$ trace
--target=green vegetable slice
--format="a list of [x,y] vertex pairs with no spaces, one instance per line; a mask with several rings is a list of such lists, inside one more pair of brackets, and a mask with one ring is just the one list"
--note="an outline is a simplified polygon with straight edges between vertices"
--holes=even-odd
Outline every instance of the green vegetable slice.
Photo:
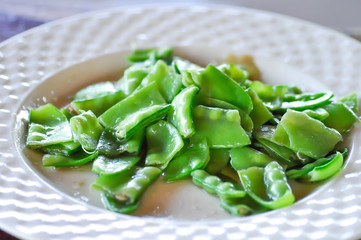
[[177,152],[181,150],[184,144],[182,139],[177,129],[169,123],[165,121],[161,120],[160,121],[146,128],[146,137],[148,146],[147,155],[145,159],[145,165],[153,165],[163,169],[165,168]]
[[104,175],[108,175],[117,174],[117,173],[131,169],[140,159],[140,156],[122,156],[114,158],[109,158],[105,156],[99,155],[95,160],[92,167],[92,171],[98,174]]

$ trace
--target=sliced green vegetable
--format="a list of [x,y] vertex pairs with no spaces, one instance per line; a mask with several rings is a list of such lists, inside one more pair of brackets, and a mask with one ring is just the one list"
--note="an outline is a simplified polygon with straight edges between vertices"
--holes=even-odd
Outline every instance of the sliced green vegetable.
[[278,125],[272,139],[276,143],[288,147],[293,150],[313,158],[318,158],[323,157],[333,150],[337,143],[342,140],[342,136],[334,129],[326,127],[322,122],[310,117],[305,113],[292,110],[288,110],[283,116],[280,123]]
[[247,93],[250,97],[252,101],[253,107],[253,108],[249,115],[253,122],[253,127],[255,128],[259,127],[267,122],[271,119],[272,119],[273,115],[267,108],[262,101],[258,96],[256,92],[250,88],[246,90]]
[[73,141],[69,142],[51,145],[39,148],[37,150],[47,153],[55,155],[60,154],[58,155],[69,156],[81,149],[81,146],[79,142],[76,142]]
[[247,169],[247,168],[255,166],[256,167],[266,167],[272,160],[269,156],[265,154],[250,147],[244,146],[245,147],[240,147],[231,149],[230,152],[231,160],[230,162],[233,168],[238,171],[239,170]]
[[97,147],[99,139],[103,131],[103,127],[99,123],[97,117],[90,111],[81,113],[80,115],[75,116],[70,119],[70,124],[75,140],[79,142],[84,150],[90,152],[94,151]]
[[126,96],[128,96],[136,90],[143,80],[148,74],[150,70],[150,67],[145,66],[141,65],[132,65],[124,71],[124,74],[122,78],[116,83],[115,88],[122,91]]
[[260,204],[270,209],[275,209],[287,206],[292,204],[295,200],[292,190],[287,181],[285,173],[283,169],[277,162],[273,161],[274,162],[269,163],[265,168],[253,167],[243,170],[238,171],[239,176],[244,187],[246,192],[256,201]]
[[356,114],[357,114],[359,106],[357,94],[355,93],[351,93],[351,94],[347,96],[340,99],[340,102],[343,103],[349,108]]
[[35,109],[30,110],[29,116],[29,120],[28,135],[26,141],[26,146],[34,148],[38,148],[50,145],[69,142],[73,140],[73,138],[71,130],[70,125],[65,115],[58,110],[53,104],[47,104],[34,110]]
[[162,61],[158,61],[153,67],[153,68],[150,72],[143,80],[141,84],[141,86],[145,86],[149,84],[149,83],[156,82],[157,85],[160,93],[167,102],[170,103],[179,92],[181,90],[182,84],[181,75],[178,74],[171,71],[171,68],[168,66]]
[[128,140],[124,139],[121,140],[116,137],[114,132],[106,130],[105,130],[100,137],[97,148],[97,150],[100,154],[108,156],[116,156],[120,154],[125,152],[132,153],[139,153],[144,137],[144,130],[140,131],[137,132],[134,136],[129,139]]
[[47,167],[51,166],[58,167],[63,167],[78,166],[83,165],[91,161],[97,157],[98,153],[96,152],[92,154],[88,154],[82,151],[79,152],[71,156],[53,155],[49,154],[45,154],[42,159],[42,162],[43,166]]
[[287,176],[291,179],[299,179],[305,182],[313,182],[326,180],[336,174],[342,168],[344,156],[348,155],[347,154],[347,149],[344,153],[336,152],[337,153],[325,158],[321,158],[313,162],[306,165],[299,169],[294,169],[287,171]]
[[238,83],[242,85],[245,81],[245,80],[249,78],[249,73],[245,69],[238,65],[234,64],[223,64],[216,67],[232,79]]
[[240,198],[245,197],[246,193],[242,188],[240,185],[236,185],[230,182],[226,182],[222,181],[219,177],[212,175],[203,170],[196,170],[191,173],[192,179],[195,185],[199,187],[204,188],[207,192],[212,194],[216,194],[221,198]]
[[153,48],[145,49],[137,49],[133,51],[131,55],[127,56],[127,60],[131,63],[136,63],[153,64],[159,60],[163,60],[168,63],[170,63],[172,59],[173,51],[173,49],[168,47],[162,47],[157,49]]
[[115,92],[117,91],[113,83],[109,82],[100,82],[88,86],[84,88],[79,91],[74,95],[73,100],[86,100],[104,96]]
[[[159,105],[164,105],[166,102],[158,91],[156,83],[154,82],[137,91],[133,92],[130,96],[119,102],[102,114],[99,118],[100,123],[106,128],[114,131],[118,128],[119,124],[124,124],[124,120],[128,117],[137,112],[145,109],[152,106]],[[131,124],[137,124],[136,122]]]
[[240,124],[241,121],[240,116],[237,110],[230,110],[217,108],[213,108],[202,106],[197,106],[193,108],[193,119],[196,131],[192,137],[190,142],[197,142],[206,137],[210,148],[231,148],[235,147],[244,146],[250,144],[251,142],[247,134]]
[[209,151],[210,157],[209,161],[205,169],[208,173],[212,174],[216,174],[221,172],[221,171],[228,163],[230,159],[229,153],[229,149],[210,149]]
[[192,110],[193,98],[196,93],[199,89],[195,86],[191,86],[184,89],[176,96],[172,102],[172,108],[168,116],[168,121],[172,123],[178,130],[183,137],[185,138],[189,137],[194,134],[195,130],[192,120]]
[[204,96],[221,100],[228,102],[238,107],[243,110],[247,113],[250,113],[253,108],[251,99],[244,89],[234,81],[225,74],[215,67],[209,64],[205,70],[203,71],[198,79],[194,79],[196,84],[200,87],[200,94]]
[[183,150],[182,153],[174,158],[163,171],[163,179],[166,181],[172,181],[190,176],[191,172],[197,169],[201,169],[205,167],[209,160],[209,149],[207,143],[208,142],[204,139],[199,142],[195,144],[189,146],[185,146],[186,149]]
[[93,161],[92,171],[98,174],[107,175],[117,174],[117,173],[131,169],[140,159],[140,156],[122,156],[114,158],[110,158],[101,155],[96,158],[94,162]]
[[145,165],[153,165],[158,167],[164,169],[177,152],[181,150],[184,144],[182,139],[177,129],[172,125],[166,121],[160,120],[160,121],[146,128],[146,137],[148,146],[147,155],[145,161]]
[[328,127],[336,129],[339,133],[343,134],[347,132],[352,128],[354,124],[358,119],[357,115],[349,108],[345,105],[345,104],[341,103],[334,102],[330,104],[323,107],[328,113],[329,114],[322,122]]

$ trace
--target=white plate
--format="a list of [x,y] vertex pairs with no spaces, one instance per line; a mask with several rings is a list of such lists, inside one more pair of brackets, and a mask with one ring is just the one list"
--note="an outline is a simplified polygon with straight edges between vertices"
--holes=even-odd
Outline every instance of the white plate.
[[[88,198],[76,199],[76,189],[62,183],[70,180],[66,177],[56,178],[43,172],[33,163],[29,162],[29,155],[24,155],[21,134],[21,123],[16,124],[16,116],[23,107],[43,102],[38,96],[43,96],[52,101],[67,90],[73,91],[110,70],[115,71],[117,62],[109,61],[114,55],[117,59],[134,44],[138,47],[161,46],[176,46],[180,53],[200,61],[222,59],[229,53],[246,53],[255,55],[272,81],[272,68],[281,81],[289,80],[304,83],[304,87],[316,89],[322,88],[331,89],[338,95],[345,95],[351,92],[361,93],[361,46],[358,42],[331,30],[302,21],[275,14],[235,7],[213,6],[186,7],[178,6],[169,7],[147,6],[104,11],[76,16],[44,25],[10,39],[0,44],[0,182],[0,227],[15,235],[27,239],[220,239],[287,239],[349,239],[361,236],[361,175],[360,128],[356,126],[352,137],[351,152],[344,170],[336,177],[312,194],[289,207],[250,217],[217,220],[187,221],[162,218],[138,217],[112,213],[97,207]],[[58,71],[92,58],[98,64],[88,65],[83,69],[78,65],[72,70]],[[84,73],[79,78],[92,75],[92,71],[96,75],[92,78],[67,83],[78,73]],[[57,76],[65,77],[67,73],[69,78],[61,82],[55,80]],[[104,66],[97,60],[100,56],[105,56]],[[287,68],[284,63],[298,70]],[[303,76],[300,71],[313,77]],[[119,69],[123,66],[120,61]]]

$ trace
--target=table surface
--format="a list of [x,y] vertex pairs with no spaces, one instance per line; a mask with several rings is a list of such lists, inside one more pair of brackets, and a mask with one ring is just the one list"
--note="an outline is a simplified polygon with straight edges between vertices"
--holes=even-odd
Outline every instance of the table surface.
[[[322,1],[306,0],[301,1],[295,0],[212,0],[174,0],[171,4],[177,4],[181,3],[190,5],[195,4],[228,4],[256,8],[280,13],[297,17],[336,29],[360,40],[361,40],[361,15],[358,10],[361,9],[361,1],[357,0],[340,1],[330,0],[320,0]],[[59,1],[37,0],[0,0],[0,42],[10,37],[26,30],[47,22],[79,13],[96,10],[115,7],[124,7],[137,4],[148,4],[150,1],[142,0],[135,0],[131,1],[119,0],[65,0]],[[14,240],[19,239],[0,230],[0,240]],[[169,0],[158,0],[151,3],[169,4]],[[327,11],[323,10],[327,5]]]

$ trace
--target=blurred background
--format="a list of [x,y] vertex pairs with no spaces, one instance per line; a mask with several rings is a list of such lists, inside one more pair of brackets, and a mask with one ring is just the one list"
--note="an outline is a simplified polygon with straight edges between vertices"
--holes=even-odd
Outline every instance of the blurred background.
[[[95,11],[108,8],[121,7],[126,7],[132,5],[156,4],[165,5],[189,5],[218,4],[249,7],[283,14],[299,18],[335,29],[361,41],[361,0],[347,0],[345,1],[337,0],[235,0],[135,0],[33,0],[0,0],[0,42],[1,42],[16,34],[31,28],[50,21],[80,13],[91,11]],[[16,238],[0,230],[0,240],[16,240]]]

